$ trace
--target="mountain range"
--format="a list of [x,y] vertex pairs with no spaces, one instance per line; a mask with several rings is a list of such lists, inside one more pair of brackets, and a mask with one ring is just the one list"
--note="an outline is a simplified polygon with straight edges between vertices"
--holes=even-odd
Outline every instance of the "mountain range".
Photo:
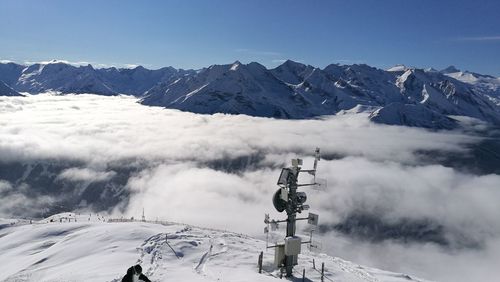
[[348,111],[367,111],[372,121],[386,124],[414,126],[438,129],[452,129],[458,125],[453,116],[467,116],[488,122],[496,125],[500,124],[500,78],[457,69],[451,66],[442,70],[413,68],[400,65],[384,70],[362,64],[346,65],[331,64],[323,69],[288,60],[276,68],[269,69],[258,63],[243,64],[237,61],[232,64],[214,65],[198,70],[186,70],[167,67],[151,71],[141,66],[131,69],[105,68],[97,69],[90,66],[75,66],[59,61],[26,65],[11,63],[0,63],[0,95],[21,95],[25,92],[34,94],[52,91],[60,93],[90,93],[102,95],[115,95],[122,94],[138,96],[143,105],[164,107],[205,114],[222,113],[291,119],[311,118]]

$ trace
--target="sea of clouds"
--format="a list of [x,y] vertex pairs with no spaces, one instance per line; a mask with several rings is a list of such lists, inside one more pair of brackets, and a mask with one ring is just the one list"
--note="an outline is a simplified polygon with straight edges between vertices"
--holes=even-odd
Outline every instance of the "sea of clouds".
[[[44,160],[59,161],[66,166],[55,176],[55,181],[67,181],[74,184],[105,182],[116,176],[115,166],[132,166],[136,168],[128,177],[123,188],[130,193],[126,200],[109,209],[113,216],[140,216],[143,208],[149,217],[229,230],[262,236],[264,213],[270,213],[273,218],[284,218],[273,209],[271,200],[281,168],[288,165],[291,158],[304,157],[304,168],[312,167],[314,148],[320,147],[324,158],[318,164],[318,177],[328,180],[328,188],[323,191],[306,190],[311,211],[320,214],[320,222],[325,226],[335,226],[354,214],[369,215],[389,225],[404,222],[427,222],[438,227],[447,244],[390,238],[374,240],[361,236],[348,236],[327,228],[321,236],[323,251],[364,264],[443,281],[492,281],[500,272],[495,266],[500,262],[500,175],[492,174],[477,175],[455,167],[446,167],[421,156],[423,152],[437,152],[441,155],[467,155],[470,146],[481,142],[482,138],[463,131],[434,132],[417,128],[379,125],[369,122],[365,114],[351,114],[308,120],[280,120],[226,114],[203,115],[140,105],[135,98],[123,96],[69,95],[61,96],[45,94],[25,97],[0,97],[0,164],[31,163]],[[30,189],[41,188],[18,181],[14,183],[0,178],[0,217],[7,217],[34,209],[40,209],[62,199],[46,195],[30,197]],[[305,175],[299,180],[310,183],[312,176]]]

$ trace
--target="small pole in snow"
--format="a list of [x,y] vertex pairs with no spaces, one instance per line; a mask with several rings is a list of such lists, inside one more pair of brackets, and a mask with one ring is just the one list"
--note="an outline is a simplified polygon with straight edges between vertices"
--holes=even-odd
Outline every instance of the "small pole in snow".
[[305,282],[305,269],[303,269],[303,274],[302,281]]
[[312,261],[313,265],[313,269],[317,269],[315,267],[315,259],[313,257],[313,263]]
[[323,282],[324,280],[324,262],[322,263],[321,276],[321,281]]
[[263,257],[263,253],[261,250],[258,260],[259,273],[262,273],[262,269]]

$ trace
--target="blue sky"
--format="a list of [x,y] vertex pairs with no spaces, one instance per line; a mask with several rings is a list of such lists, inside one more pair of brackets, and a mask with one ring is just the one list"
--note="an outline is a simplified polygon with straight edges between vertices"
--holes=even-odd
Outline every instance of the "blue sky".
[[236,60],[244,62],[257,61],[269,67],[277,66],[285,58],[323,67],[331,63],[351,64],[364,63],[383,68],[402,63],[410,66],[443,68],[452,64],[460,68],[500,76],[500,1],[396,0],[303,1],[281,0],[264,0],[244,1],[240,0],[168,1],[77,1],[51,0],[41,1],[1,0],[0,5],[0,59],[20,62],[56,59],[107,65],[141,64],[150,68],[169,66],[184,68],[198,68],[214,64],[230,63]]

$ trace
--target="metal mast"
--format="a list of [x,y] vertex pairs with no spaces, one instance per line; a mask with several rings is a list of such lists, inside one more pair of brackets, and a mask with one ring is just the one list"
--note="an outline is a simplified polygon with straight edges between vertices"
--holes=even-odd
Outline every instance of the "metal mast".
[[[277,183],[280,188],[275,193],[273,197],[273,204],[278,212],[286,211],[287,215],[287,220],[269,220],[267,213],[264,221],[267,225],[271,224],[272,227],[277,228],[278,223],[282,222],[286,222],[286,235],[284,244],[278,244],[275,246],[270,246],[267,248],[275,248],[275,265],[280,267],[286,271],[286,276],[291,278],[293,270],[293,266],[297,264],[297,258],[301,248],[301,244],[311,243],[311,239],[307,242],[302,242],[300,237],[295,236],[296,232],[296,220],[308,220],[308,224],[317,225],[319,216],[310,212],[308,217],[302,218],[297,218],[297,213],[301,213],[304,210],[308,210],[309,206],[304,204],[307,199],[306,193],[297,191],[299,186],[314,186],[319,184],[316,181],[316,171],[317,163],[320,159],[319,148],[316,148],[314,166],[313,170],[301,170],[302,159],[292,159],[292,166],[287,168],[283,168]],[[314,182],[309,184],[298,184],[298,177],[300,172],[306,172],[314,176]],[[269,228],[265,227],[265,232],[269,232]]]
[[[295,166],[290,169],[290,172],[287,183],[289,193],[288,198],[288,202],[286,210],[287,216],[287,220],[286,237],[294,237],[296,229],[296,215],[298,206],[297,197],[297,191],[298,183],[297,185],[298,174],[301,167]],[[293,255],[285,255],[285,264],[287,278],[288,277],[292,276],[294,257]]]

